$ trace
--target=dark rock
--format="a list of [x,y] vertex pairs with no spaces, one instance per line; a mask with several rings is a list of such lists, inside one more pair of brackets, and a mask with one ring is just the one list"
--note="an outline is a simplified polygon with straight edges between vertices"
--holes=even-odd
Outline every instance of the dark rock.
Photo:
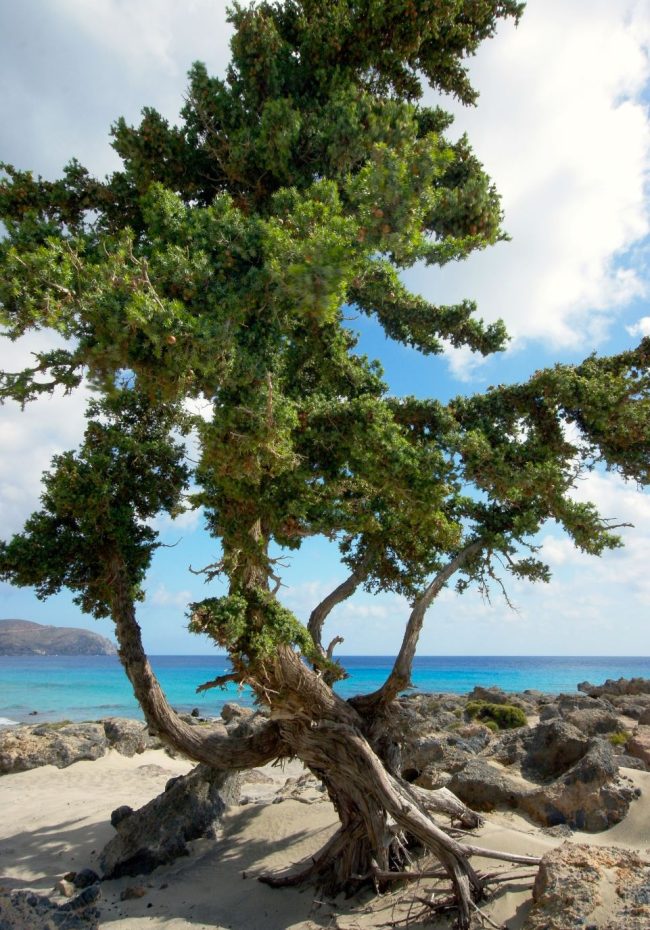
[[492,741],[494,737],[493,731],[485,725],[478,723],[472,723],[459,728],[457,732],[458,740],[454,743],[452,737],[448,737],[448,743],[464,750],[470,753],[478,753],[485,749]]
[[483,759],[471,759],[462,770],[454,774],[447,787],[471,808],[478,811],[489,811],[499,807],[518,808],[528,789],[526,785],[503,773]]
[[73,880],[75,887],[81,889],[88,887],[99,882],[101,877],[93,870],[89,868],[84,868],[78,872]]
[[612,746],[601,740],[593,740],[587,753],[573,767],[552,783],[534,788],[521,798],[520,807],[538,822],[550,826],[565,824],[574,829],[590,832],[600,832],[621,821],[627,813],[635,792],[617,779],[618,768]]
[[112,826],[117,829],[118,825],[125,819],[133,814],[133,809],[127,805],[123,805],[113,810],[111,814],[110,821]]
[[627,754],[631,756],[639,759],[648,765],[650,762],[650,726],[639,726],[627,742],[626,747]]
[[540,721],[545,721],[562,716],[561,715],[559,704],[553,702],[542,706],[539,712]]
[[[645,900],[650,882],[650,861],[633,852],[614,847],[595,847],[570,843],[566,843],[543,856],[533,890],[533,904],[521,930],[568,930],[573,927],[594,928],[598,930],[646,930],[650,925],[650,901]],[[604,904],[609,913],[602,921]]]
[[199,709],[195,707],[191,710],[190,715],[197,718],[201,716]]
[[533,729],[525,731],[522,735],[524,754],[522,761],[522,770],[535,775],[554,778],[565,772],[586,753],[589,741],[577,728],[561,720],[554,719],[545,723],[541,723]]
[[451,773],[434,767],[427,767],[421,773],[416,773],[412,780],[415,785],[430,790],[436,790],[448,786],[453,777]]
[[650,768],[647,763],[640,759],[626,754],[617,754],[616,760],[619,767],[632,769],[640,771],[650,771]]
[[100,896],[99,885],[94,885],[84,890],[77,896],[64,904],[58,905],[45,896],[23,891],[7,893],[0,892],[0,930],[66,930],[98,930],[100,913],[96,905]]
[[240,778],[200,765],[187,775],[169,780],[164,793],[117,823],[117,835],[105,846],[100,858],[104,878],[115,878],[126,875],[148,874],[158,866],[188,853],[187,843],[202,836],[215,836],[226,806],[238,802]]
[[484,701],[488,703],[499,704],[509,704],[513,703],[512,696],[507,693],[500,688],[496,687],[488,687],[476,686],[467,696],[469,701]]
[[121,891],[120,900],[122,901],[138,899],[144,897],[147,893],[147,889],[143,886],[128,886]]
[[21,727],[0,731],[0,774],[24,771],[50,764],[60,768],[66,767],[80,760],[95,760],[105,755],[108,745],[103,726],[98,723],[79,723],[75,724],[44,724],[34,727]]
[[593,736],[620,731],[621,725],[617,715],[609,711],[596,708],[592,709],[583,709],[575,710],[566,715],[567,722],[574,726],[582,733],[588,736]]

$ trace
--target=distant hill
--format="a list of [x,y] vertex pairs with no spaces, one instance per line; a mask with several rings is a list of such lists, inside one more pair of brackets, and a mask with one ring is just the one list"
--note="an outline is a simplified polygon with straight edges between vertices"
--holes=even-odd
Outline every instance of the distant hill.
[[115,655],[117,651],[115,645],[107,639],[93,632],[81,629],[43,625],[29,621],[12,619],[0,620],[0,655],[18,656],[27,655]]

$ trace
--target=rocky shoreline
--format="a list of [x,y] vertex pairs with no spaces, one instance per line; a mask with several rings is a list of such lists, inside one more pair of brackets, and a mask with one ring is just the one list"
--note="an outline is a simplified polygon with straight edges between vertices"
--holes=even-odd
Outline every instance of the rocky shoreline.
[[[583,682],[578,693],[551,696],[537,691],[507,693],[495,688],[476,688],[469,694],[413,694],[399,699],[389,725],[389,734],[401,741],[401,775],[424,791],[448,788],[474,811],[521,815],[555,840],[571,839],[574,832],[598,834],[623,821],[641,790],[635,783],[635,773],[650,773],[650,681],[634,678],[593,686]],[[59,880],[53,900],[27,891],[0,892],[0,928],[93,928],[99,926],[99,883],[144,875],[189,854],[193,840],[218,837],[226,810],[236,806],[295,800],[310,804],[325,800],[320,783],[308,772],[279,783],[262,769],[227,777],[199,766],[169,780],[164,791],[136,811],[125,804],[113,810],[110,820],[115,834],[98,853],[89,886],[85,887],[87,868]],[[142,722],[123,718],[107,718],[97,722],[23,725],[0,730],[0,775],[18,775],[50,764],[62,770],[77,762],[102,759],[112,752],[130,759],[163,747]],[[596,884],[588,885],[578,865],[592,856],[573,843],[569,855],[562,846],[547,855],[536,879],[534,915],[523,927],[565,930],[561,887],[571,873],[573,890],[599,901]],[[621,922],[602,924],[609,930],[650,926],[650,862],[600,845],[591,862],[596,875],[603,868],[631,872],[626,885],[636,896],[630,904],[619,879],[616,901],[621,903]],[[250,732],[265,719],[262,714],[228,703],[218,721],[183,715],[192,724],[227,731]]]

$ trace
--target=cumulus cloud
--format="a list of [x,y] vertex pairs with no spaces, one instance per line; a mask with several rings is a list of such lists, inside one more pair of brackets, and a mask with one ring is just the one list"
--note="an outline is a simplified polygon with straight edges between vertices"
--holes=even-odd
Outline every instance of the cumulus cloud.
[[[38,505],[42,473],[49,468],[53,456],[78,445],[85,425],[84,410],[87,393],[82,389],[68,396],[58,392],[27,405],[23,412],[17,403],[7,402],[0,410],[0,517],[1,534],[4,539],[21,529],[25,519]],[[61,343],[49,334],[40,333],[27,336],[13,344],[0,339],[0,371],[19,371],[34,363],[33,352],[44,351]]]
[[[644,93],[650,79],[650,3],[633,0],[529,0],[519,28],[505,26],[496,38],[482,47],[471,69],[481,96],[476,110],[456,110],[457,130],[466,131],[502,195],[506,228],[513,240],[440,272],[419,269],[410,274],[410,284],[435,299],[450,301],[469,296],[477,299],[482,317],[491,320],[503,317],[517,347],[532,339],[554,348],[594,348],[608,335],[617,311],[647,291],[647,280],[638,256],[629,256],[628,251],[648,234],[648,171],[650,167],[650,124]],[[468,355],[452,355],[454,372],[467,372]]]
[[638,336],[645,337],[650,336],[650,316],[645,316],[640,318],[637,323],[626,327],[627,332],[634,337]]
[[143,106],[153,106],[174,122],[182,105],[186,73],[194,59],[205,60],[213,73],[222,73],[228,60],[228,44],[231,31],[225,20],[226,4],[209,0],[193,0],[180,4],[170,0],[61,0],[54,5],[46,0],[34,0],[26,4],[4,4],[0,9],[0,34],[5,37],[0,65],[0,120],[5,129],[1,159],[54,177],[73,155],[99,176],[116,168],[119,163],[109,144],[109,127],[120,115],[135,123]]

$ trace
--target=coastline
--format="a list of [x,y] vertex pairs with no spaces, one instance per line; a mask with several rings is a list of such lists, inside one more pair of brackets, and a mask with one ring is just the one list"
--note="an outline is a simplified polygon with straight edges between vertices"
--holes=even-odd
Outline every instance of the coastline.
[[[91,657],[6,657],[0,656],[0,716],[21,723],[33,723],[32,714],[36,720],[53,722],[64,719],[79,721],[111,716],[143,718],[128,681],[116,657],[99,656]],[[650,677],[650,657],[564,656],[417,656],[414,663],[413,681],[417,691],[467,694],[476,686],[497,686],[512,692],[533,689],[549,694],[574,692],[580,680],[602,681],[608,678]],[[151,657],[154,669],[171,703],[179,712],[188,713],[196,706],[204,716],[218,717],[224,704],[233,701],[252,707],[252,694],[231,684],[223,690],[196,694],[196,686],[230,670],[225,656],[155,656]],[[377,689],[386,678],[395,658],[390,656],[339,656],[340,660],[349,671],[349,678],[337,684],[336,689],[343,698]]]
[[[629,861],[647,864],[650,891],[650,754],[650,742],[633,742],[650,734],[650,681],[611,682],[605,697],[599,691],[552,696],[530,691],[514,694],[478,687],[470,696],[418,694],[399,700],[405,738],[404,777],[429,790],[446,784],[468,805],[486,813],[484,825],[470,834],[475,845],[524,856],[574,856],[582,865],[574,874],[568,897],[592,890],[584,876],[600,871],[596,921],[585,925],[611,930],[635,930],[647,925],[618,916],[620,901],[607,876],[630,873]],[[255,880],[266,870],[283,869],[317,852],[337,826],[337,814],[316,780],[296,760],[245,772],[239,798],[220,819],[216,836],[188,841],[186,855],[158,866],[150,874],[105,879],[97,887],[100,923],[78,923],[78,927],[118,930],[378,930],[406,919],[423,888],[398,886],[378,898],[365,895],[330,902],[312,888],[273,890]],[[0,916],[22,890],[37,893],[57,907],[67,907],[63,877],[87,868],[101,873],[102,850],[115,835],[111,813],[124,805],[137,809],[162,793],[170,778],[187,775],[194,767],[189,760],[170,756],[148,737],[141,722],[110,718],[89,724],[33,724],[0,731],[0,763],[5,766],[0,781]],[[488,920],[508,930],[538,930],[532,900],[532,877],[505,879],[481,906]],[[219,722],[190,718],[197,725],[235,726],[253,712],[230,705]],[[7,770],[7,760],[18,746],[29,770]],[[551,755],[562,762],[552,778],[543,766]],[[526,726],[507,720],[514,707],[525,714]],[[542,746],[537,777],[526,767]],[[11,930],[41,930],[15,917]],[[563,814],[563,823],[549,815],[549,798]],[[449,929],[442,917],[426,923],[435,930]],[[475,858],[476,868],[494,869],[494,862]],[[561,922],[544,924],[551,930],[568,930]],[[507,728],[486,726],[495,715]],[[578,761],[571,755],[581,741]],[[650,908],[638,920],[650,919]],[[617,738],[625,731],[626,745]]]

